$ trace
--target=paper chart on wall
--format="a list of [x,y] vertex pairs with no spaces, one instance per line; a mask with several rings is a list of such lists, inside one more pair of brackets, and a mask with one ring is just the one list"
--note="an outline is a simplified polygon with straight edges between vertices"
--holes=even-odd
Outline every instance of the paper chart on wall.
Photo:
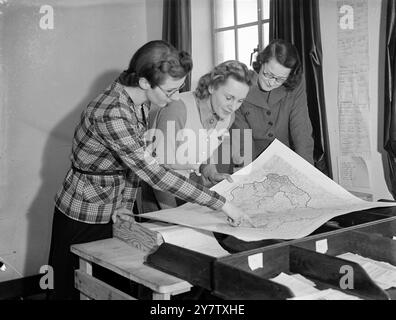
[[340,0],[337,4],[338,12],[340,12],[340,21],[338,29],[338,106],[340,154],[338,161],[339,182],[342,186],[351,190],[366,191],[370,190],[369,167],[371,153],[370,138],[369,68],[368,12],[368,0]]
[[364,201],[354,196],[314,167],[279,141],[275,140],[254,162],[232,175],[233,183],[223,181],[212,188],[247,213],[253,221],[255,228],[247,227],[233,227],[227,224],[225,214],[194,204],[186,204],[181,207],[143,214],[141,217],[183,225],[190,227],[232,235],[242,240],[249,241],[254,241],[266,239],[293,239],[307,236],[327,221],[334,217],[351,212],[377,207],[395,206],[396,203],[384,203]]

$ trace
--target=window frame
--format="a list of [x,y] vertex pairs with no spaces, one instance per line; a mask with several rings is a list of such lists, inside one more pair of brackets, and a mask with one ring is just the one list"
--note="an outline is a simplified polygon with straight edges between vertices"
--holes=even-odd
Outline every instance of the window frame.
[[[271,19],[270,15],[268,19],[262,19],[262,13],[263,9],[262,4],[262,0],[257,0],[257,20],[253,22],[245,23],[241,24],[237,24],[237,14],[238,8],[237,4],[238,0],[233,0],[234,10],[234,18],[233,25],[226,27],[219,28],[215,28],[216,15],[215,8],[215,0],[211,0],[211,7],[212,17],[211,21],[212,37],[212,48],[213,46],[212,54],[212,58],[214,63],[216,64],[218,53],[216,42],[216,33],[232,30],[234,30],[234,36],[235,44],[234,49],[235,59],[239,61],[239,51],[238,30],[244,28],[248,27],[257,26],[258,30],[258,49],[260,52],[263,48],[263,27],[266,23],[270,24]],[[271,1],[269,1],[269,6],[271,6]],[[251,67],[250,65],[247,67]]]

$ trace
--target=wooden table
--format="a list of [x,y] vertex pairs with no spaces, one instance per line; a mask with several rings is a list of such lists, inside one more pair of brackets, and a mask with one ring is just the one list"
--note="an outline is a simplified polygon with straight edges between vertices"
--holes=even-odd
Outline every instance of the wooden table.
[[190,291],[192,285],[185,281],[148,266],[143,263],[147,252],[142,251],[132,247],[122,241],[113,238],[71,246],[71,252],[75,254],[79,257],[80,265],[79,270],[75,270],[75,286],[81,292],[80,296],[82,300],[94,299],[97,300],[136,300],[135,298],[123,292],[96,278],[92,274],[92,263],[99,265],[116,273],[132,281],[142,285],[152,290],[152,296],[154,300],[169,300],[171,295],[175,295]]

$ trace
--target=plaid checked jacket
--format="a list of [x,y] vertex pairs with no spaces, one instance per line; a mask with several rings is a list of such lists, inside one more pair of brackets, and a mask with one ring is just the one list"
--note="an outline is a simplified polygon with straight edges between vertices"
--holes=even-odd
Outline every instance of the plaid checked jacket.
[[137,108],[122,85],[116,80],[101,94],[92,101],[82,113],[80,121],[75,130],[72,147],[71,161],[73,166],[85,172],[100,173],[119,170],[124,170],[124,174],[105,175],[95,174],[85,174],[72,169],[68,171],[61,187],[55,197],[55,205],[59,210],[72,219],[87,223],[107,224],[115,210],[124,207],[131,211],[135,200],[140,179],[160,190],[169,191],[179,198],[218,210],[224,205],[226,199],[215,192],[211,191],[160,165],[145,149],[144,133],[147,129],[146,118],[147,106],[141,109]]

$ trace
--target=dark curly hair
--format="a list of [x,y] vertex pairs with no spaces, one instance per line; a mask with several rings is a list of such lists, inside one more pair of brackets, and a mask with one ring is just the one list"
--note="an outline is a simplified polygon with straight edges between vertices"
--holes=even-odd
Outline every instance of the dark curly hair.
[[284,67],[291,69],[290,75],[283,85],[287,90],[293,90],[301,81],[302,77],[303,69],[299,55],[296,47],[292,44],[284,40],[280,39],[274,39],[269,43],[267,47],[258,54],[256,60],[253,64],[253,68],[258,74],[263,64],[268,62],[269,60],[273,58]]
[[203,100],[209,97],[209,87],[211,86],[215,89],[226,82],[228,78],[232,78],[239,82],[244,83],[251,87],[252,83],[252,79],[254,75],[254,72],[248,69],[244,63],[234,60],[230,60],[222,63],[218,65],[210,72],[204,75],[200,78],[196,89],[195,94],[198,99]]
[[139,79],[144,78],[149,82],[152,88],[164,83],[167,76],[170,76],[177,79],[181,79],[185,76],[192,70],[193,64],[190,54],[184,51],[178,51],[177,49],[167,42],[162,40],[155,40],[147,43],[137,50],[130,62],[128,69],[122,72],[119,79],[120,83],[126,86],[135,87],[139,86]]

